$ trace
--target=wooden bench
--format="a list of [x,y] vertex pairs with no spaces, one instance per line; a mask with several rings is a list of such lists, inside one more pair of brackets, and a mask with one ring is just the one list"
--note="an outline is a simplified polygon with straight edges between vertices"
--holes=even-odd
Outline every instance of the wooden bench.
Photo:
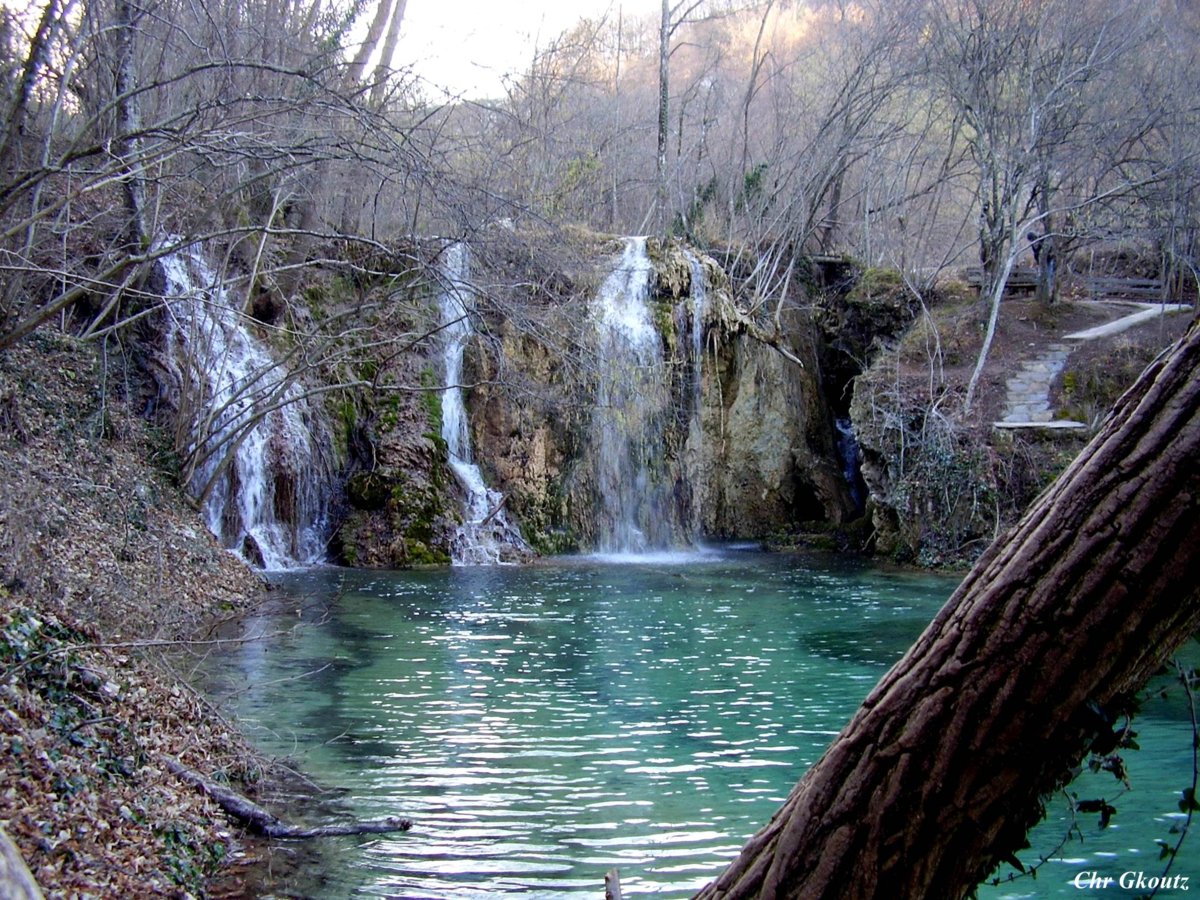
[[[1082,286],[1084,294],[1091,299],[1108,297],[1149,301],[1162,300],[1163,284],[1159,279],[1127,278],[1108,276],[1069,276],[1073,282]],[[1038,281],[1038,269],[1030,267],[1014,267],[1006,285],[1006,296],[1036,292]],[[983,287],[983,267],[971,267],[965,271],[967,283],[978,290]]]
[[[1038,269],[1029,267],[1014,267],[1006,284],[1006,294],[1026,293],[1036,291],[1038,280]],[[968,284],[977,289],[981,289],[984,281],[984,273],[982,267],[971,267],[966,270],[966,279]]]

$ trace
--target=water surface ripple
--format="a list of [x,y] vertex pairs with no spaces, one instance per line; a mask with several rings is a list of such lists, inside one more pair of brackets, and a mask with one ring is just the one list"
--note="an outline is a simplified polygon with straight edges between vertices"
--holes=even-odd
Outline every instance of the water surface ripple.
[[260,726],[265,749],[295,756],[306,772],[346,790],[356,816],[404,815],[416,823],[409,834],[343,842],[338,871],[326,872],[321,896],[458,898],[602,896],[604,871],[617,866],[627,895],[688,896],[710,880],[781,803],[802,772],[816,760],[887,666],[897,660],[954,587],[952,579],[862,567],[822,557],[774,557],[743,553],[699,558],[690,564],[614,565],[591,559],[521,568],[459,568],[436,572],[382,573],[330,570],[287,577],[282,616],[257,621],[265,636],[238,655],[239,712]]

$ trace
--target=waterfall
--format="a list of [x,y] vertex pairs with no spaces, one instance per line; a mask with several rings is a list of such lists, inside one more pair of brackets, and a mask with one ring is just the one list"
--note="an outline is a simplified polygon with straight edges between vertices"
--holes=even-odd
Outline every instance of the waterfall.
[[705,462],[705,448],[703,418],[703,387],[704,319],[708,305],[707,283],[704,269],[698,257],[689,251],[685,251],[691,272],[690,291],[690,344],[692,388],[691,395],[691,406],[687,441],[689,481],[692,486],[691,499],[691,513],[692,529],[694,533],[701,533],[703,520],[702,490],[698,487],[702,484]]
[[865,486],[861,471],[860,451],[851,420],[847,418],[837,418],[835,424],[838,432],[837,447],[842,463],[843,475],[848,485],[855,510],[855,516],[861,515],[865,509]]
[[673,479],[667,477],[665,436],[670,400],[661,337],[653,322],[648,302],[653,266],[647,254],[645,237],[628,238],[620,261],[603,283],[591,307],[597,335],[598,385],[592,428],[597,480],[597,549],[605,553],[637,553],[668,548],[683,537],[673,496]]
[[461,243],[453,243],[445,249],[442,259],[442,273],[446,285],[439,298],[441,328],[443,340],[444,384],[441,434],[446,443],[450,464],[465,492],[462,524],[458,528],[452,547],[452,557],[454,565],[486,565],[518,560],[530,552],[518,529],[508,520],[503,508],[504,498],[502,494],[487,487],[481,471],[472,458],[469,425],[461,387],[464,350],[472,334],[468,247]]
[[706,276],[700,260],[691,252],[687,252],[686,257],[689,263],[691,275],[690,291],[691,307],[691,357],[693,372],[693,415],[698,417],[702,401],[702,367],[703,357],[704,317],[708,303]]
[[[165,352],[161,360],[169,378],[168,394],[173,394],[183,434],[178,443],[192,466],[186,487],[200,500],[206,524],[225,546],[268,571],[318,563],[324,559],[332,465],[328,452],[333,443],[320,412],[305,400],[300,385],[249,330],[199,248],[192,246],[165,255],[159,262],[165,281]],[[161,243],[179,241],[172,236]]]

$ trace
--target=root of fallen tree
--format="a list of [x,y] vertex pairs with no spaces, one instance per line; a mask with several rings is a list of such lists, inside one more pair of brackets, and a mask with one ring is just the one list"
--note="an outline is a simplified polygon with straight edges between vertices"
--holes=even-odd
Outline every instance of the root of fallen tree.
[[293,826],[285,823],[262,807],[245,797],[193,770],[171,757],[162,757],[168,771],[195,787],[218,804],[228,815],[243,823],[251,830],[268,837],[298,839],[365,834],[389,833],[410,830],[412,823],[408,819],[393,817],[378,820],[308,827]]

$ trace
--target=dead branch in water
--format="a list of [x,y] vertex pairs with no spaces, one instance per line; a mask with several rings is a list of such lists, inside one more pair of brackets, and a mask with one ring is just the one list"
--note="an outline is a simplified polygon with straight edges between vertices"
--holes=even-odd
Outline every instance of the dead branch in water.
[[389,833],[409,830],[412,824],[409,819],[390,817],[380,820],[307,827],[289,825],[249,799],[189,768],[173,758],[163,756],[168,771],[195,787],[218,804],[229,815],[242,822],[250,829],[269,837],[298,839],[365,834]]

